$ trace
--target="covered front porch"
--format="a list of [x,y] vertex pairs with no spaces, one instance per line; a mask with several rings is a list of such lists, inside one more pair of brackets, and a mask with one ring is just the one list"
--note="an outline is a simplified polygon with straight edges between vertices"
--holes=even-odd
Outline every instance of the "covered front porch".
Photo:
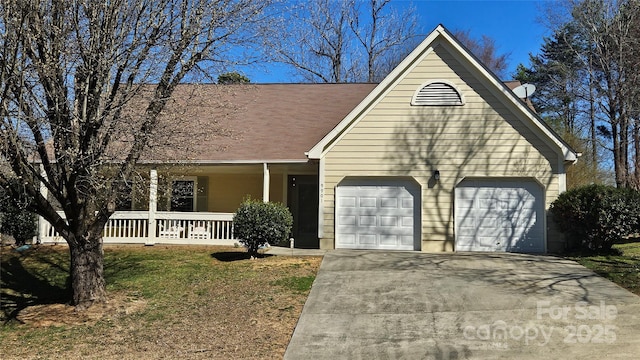
[[[204,163],[184,165],[145,164],[131,189],[130,196],[117,205],[117,211],[112,215],[104,229],[103,238],[104,243],[138,243],[147,245],[164,244],[232,245],[236,243],[232,224],[233,214],[246,197],[284,203],[289,207],[294,218],[292,237],[297,248],[319,248],[317,233],[318,225],[318,164],[307,161],[281,161],[276,162],[262,162]],[[64,241],[48,222],[40,217],[38,240],[42,243],[59,243]]]

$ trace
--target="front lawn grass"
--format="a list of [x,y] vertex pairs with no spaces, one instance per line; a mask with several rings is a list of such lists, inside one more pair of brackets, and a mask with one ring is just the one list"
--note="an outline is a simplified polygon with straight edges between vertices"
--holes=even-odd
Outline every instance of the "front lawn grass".
[[572,256],[571,259],[592,270],[596,273],[610,280],[636,294],[640,296],[640,242],[631,242],[627,243],[614,245],[611,254]]
[[268,256],[250,261],[240,248],[205,246],[117,246],[105,245],[105,274],[110,303],[92,313],[79,316],[62,304],[68,300],[68,249],[63,246],[42,246],[20,254],[5,247],[0,255],[1,277],[0,347],[3,359],[41,358],[46,359],[147,359],[170,358],[205,359],[280,359],[283,355],[320,263],[321,257],[288,257]]

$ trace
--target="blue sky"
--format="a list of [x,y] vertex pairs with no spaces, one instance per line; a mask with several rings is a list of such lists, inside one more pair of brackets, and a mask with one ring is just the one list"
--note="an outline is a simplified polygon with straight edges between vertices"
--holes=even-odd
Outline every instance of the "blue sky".
[[[546,29],[539,21],[544,6],[548,5],[548,2],[531,0],[503,0],[499,1],[491,0],[417,0],[412,3],[416,6],[427,33],[441,23],[451,31],[468,29],[473,37],[479,38],[483,35],[487,35],[495,40],[500,53],[510,53],[508,74],[512,74],[519,63],[529,64],[529,53],[537,53],[546,34]],[[398,1],[398,3],[410,3],[407,1]]]
[[[451,31],[459,30],[469,30],[474,39],[486,35],[494,39],[500,53],[510,53],[508,75],[512,74],[520,62],[528,65],[529,53],[537,53],[543,40],[543,36],[547,35],[546,29],[539,21],[542,8],[550,2],[539,0],[412,0],[392,0],[392,6],[403,8],[413,4],[418,13],[420,30],[425,36],[439,24],[442,24]],[[254,69],[246,71],[248,76],[254,83],[292,82],[292,78],[290,73],[275,66],[270,66],[271,71],[267,72],[263,69],[258,70]]]

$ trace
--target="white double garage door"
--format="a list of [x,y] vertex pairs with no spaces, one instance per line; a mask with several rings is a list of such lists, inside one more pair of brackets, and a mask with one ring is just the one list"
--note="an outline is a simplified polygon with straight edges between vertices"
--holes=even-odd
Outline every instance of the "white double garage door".
[[[477,179],[479,180],[465,180],[456,186],[454,199],[455,251],[487,251],[544,252],[544,201],[542,188],[535,181],[528,179],[506,180]],[[420,250],[421,235],[421,193],[420,186],[412,180],[387,178],[381,179],[361,179],[351,178],[340,183],[336,190],[336,248],[359,249]],[[442,224],[442,231],[446,231],[447,224]]]

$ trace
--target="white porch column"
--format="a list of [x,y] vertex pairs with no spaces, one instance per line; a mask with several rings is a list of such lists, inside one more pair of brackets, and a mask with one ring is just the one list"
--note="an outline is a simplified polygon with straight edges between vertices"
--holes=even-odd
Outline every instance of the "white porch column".
[[319,161],[319,173],[318,178],[319,182],[318,201],[318,210],[317,208],[318,216],[318,238],[322,239],[324,236],[324,198],[325,176],[325,161],[323,156]]
[[[47,236],[46,232],[47,228],[47,222],[42,216],[38,216],[38,242],[42,243],[43,239]],[[39,191],[41,195],[46,199],[48,196],[48,190],[46,186],[43,182],[40,182],[40,186]],[[47,174],[42,165],[39,166],[41,176],[45,179],[47,179]]]
[[263,163],[263,202],[269,202],[269,197],[270,181],[270,177],[268,165],[267,163]]
[[158,179],[157,169],[150,169],[150,179],[148,217],[148,235],[144,245],[151,245],[155,244],[156,240],[156,223],[157,201]]

